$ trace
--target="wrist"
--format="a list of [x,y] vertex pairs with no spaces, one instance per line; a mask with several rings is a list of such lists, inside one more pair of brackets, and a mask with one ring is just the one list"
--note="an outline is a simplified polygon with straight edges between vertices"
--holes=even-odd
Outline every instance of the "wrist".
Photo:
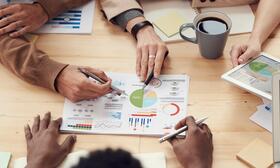
[[128,22],[126,28],[127,31],[131,33],[132,28],[137,24],[141,22],[146,21],[146,19],[142,16],[138,17],[137,17],[133,19],[132,19],[129,21]]
[[43,22],[47,22],[49,18],[48,14],[47,13],[40,3],[34,3],[33,5],[40,11],[42,19],[45,21]]
[[148,33],[154,33],[154,28],[151,26],[146,26],[144,27],[138,31],[137,35],[136,33],[136,38],[139,39],[143,34]]
[[260,33],[252,32],[251,36],[249,38],[248,43],[250,44],[251,43],[256,44],[261,46],[264,40],[262,40],[261,36],[258,34]]

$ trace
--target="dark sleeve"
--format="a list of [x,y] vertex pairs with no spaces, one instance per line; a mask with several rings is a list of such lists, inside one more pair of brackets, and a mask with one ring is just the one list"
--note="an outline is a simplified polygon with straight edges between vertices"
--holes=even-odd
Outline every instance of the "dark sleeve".
[[131,20],[137,17],[139,17],[143,16],[143,11],[141,10],[135,9],[131,9],[129,10],[128,10],[116,16],[111,20],[112,22],[113,23],[119,26],[123,29],[126,29],[127,23]]

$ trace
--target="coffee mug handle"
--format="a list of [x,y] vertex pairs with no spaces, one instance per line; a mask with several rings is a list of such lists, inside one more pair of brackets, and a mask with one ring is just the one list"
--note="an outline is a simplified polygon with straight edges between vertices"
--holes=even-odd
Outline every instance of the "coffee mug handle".
[[192,28],[195,32],[195,28],[193,24],[194,23],[185,23],[187,24],[183,24],[180,28],[179,31],[180,35],[184,40],[197,44],[197,38],[196,37],[194,38],[190,38],[185,36],[185,34],[184,36],[182,32],[187,29],[190,28]]

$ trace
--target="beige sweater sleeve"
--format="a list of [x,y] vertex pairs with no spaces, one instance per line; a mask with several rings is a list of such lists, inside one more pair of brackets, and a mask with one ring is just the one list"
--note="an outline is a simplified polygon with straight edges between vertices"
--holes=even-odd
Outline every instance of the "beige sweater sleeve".
[[116,16],[128,10],[133,9],[137,9],[142,10],[142,8],[139,3],[135,0],[100,0],[100,2],[102,9],[104,12],[108,20],[110,20]]
[[17,76],[25,81],[35,85],[50,89],[55,91],[55,80],[58,75],[67,65],[55,61],[50,59],[45,53],[40,50],[36,48],[35,44],[29,42],[23,38],[12,38],[8,35],[0,36],[0,61],[2,65],[3,65]]

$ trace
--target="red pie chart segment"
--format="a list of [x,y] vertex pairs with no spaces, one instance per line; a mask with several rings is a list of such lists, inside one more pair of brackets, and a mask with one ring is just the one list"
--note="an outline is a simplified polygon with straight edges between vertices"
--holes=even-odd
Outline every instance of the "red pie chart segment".
[[162,111],[163,109],[163,112],[170,115],[171,116],[175,116],[176,115],[180,112],[180,108],[177,104],[173,103],[168,104],[164,105]]

